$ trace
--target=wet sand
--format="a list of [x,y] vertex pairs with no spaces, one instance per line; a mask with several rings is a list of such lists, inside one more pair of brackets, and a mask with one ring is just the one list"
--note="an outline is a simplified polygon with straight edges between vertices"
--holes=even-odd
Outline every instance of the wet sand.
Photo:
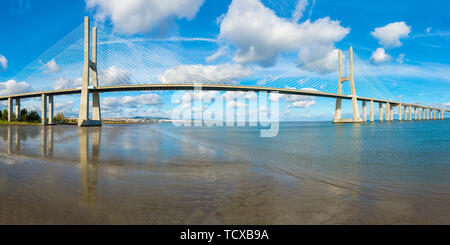
[[[257,130],[249,128],[223,130],[219,128],[175,128],[170,125],[108,125],[101,128],[79,128],[71,126],[0,126],[0,224],[450,224],[450,213],[449,152],[434,153],[423,158],[417,157],[406,149],[401,155],[410,156],[409,161],[390,154],[391,150],[379,147],[369,154],[380,155],[379,162],[394,158],[394,162],[387,167],[365,162],[366,151],[363,142],[370,133],[376,135],[387,128],[334,128],[334,134],[325,134],[336,141],[344,140],[353,146],[347,151],[330,148],[325,152],[314,153],[301,144],[291,144],[291,129],[303,135],[303,140],[311,140],[311,127],[318,128],[311,145],[329,143],[320,132],[323,125],[308,125],[286,125],[278,138],[256,140]],[[433,145],[438,148],[448,146],[448,136],[444,136],[441,143]],[[408,128],[403,128],[405,141],[409,136]],[[448,127],[444,123],[441,129],[448,133]],[[436,130],[436,125],[431,125],[428,130]],[[420,151],[427,154],[427,145]]]

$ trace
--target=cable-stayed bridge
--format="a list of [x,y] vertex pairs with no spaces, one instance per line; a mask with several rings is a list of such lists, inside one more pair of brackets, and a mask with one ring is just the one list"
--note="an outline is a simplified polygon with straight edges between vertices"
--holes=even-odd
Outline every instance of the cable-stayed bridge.
[[[378,119],[383,122],[383,113],[387,121],[392,121],[394,108],[398,108],[398,120],[415,120],[442,119],[447,109],[392,100],[393,96],[375,76],[367,77],[370,70],[354,53],[350,46],[347,64],[343,62],[343,55],[341,51],[337,52],[337,62],[331,57],[326,57],[293,69],[287,72],[251,83],[245,81],[237,82],[235,76],[226,73],[237,72],[230,70],[213,70],[215,77],[200,72],[185,70],[197,66],[188,60],[146,40],[129,35],[117,33],[107,26],[95,26],[91,31],[89,18],[85,16],[85,22],[66,36],[20,72],[11,83],[12,89],[0,95],[0,101],[8,101],[8,120],[13,121],[13,109],[18,118],[20,115],[21,99],[38,97],[42,99],[41,109],[42,125],[53,124],[54,104],[54,96],[73,94],[80,94],[80,109],[78,119],[78,126],[101,126],[100,94],[110,92],[156,90],[196,90],[201,83],[201,90],[230,91],[278,92],[282,94],[336,98],[334,123],[361,123],[367,121],[367,113],[370,122],[374,121],[375,110],[374,103],[378,104]],[[352,104],[352,118],[342,118],[341,113],[342,100],[350,100]],[[240,73],[249,73],[243,68],[239,66],[231,68],[241,69]],[[92,118],[90,118],[90,97],[92,97]],[[348,70],[347,76],[343,73]],[[361,101],[361,114],[359,106]]]

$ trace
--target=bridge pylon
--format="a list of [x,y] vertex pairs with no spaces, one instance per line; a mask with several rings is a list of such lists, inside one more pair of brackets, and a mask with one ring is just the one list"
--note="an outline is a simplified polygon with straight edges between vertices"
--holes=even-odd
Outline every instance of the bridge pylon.
[[89,90],[90,70],[92,70],[92,84],[95,89],[98,85],[97,62],[97,29],[95,26],[92,31],[92,56],[90,59],[90,25],[89,18],[87,15],[84,20],[84,62],[82,82],[79,116],[78,119],[78,126],[101,126],[101,115],[99,94],[96,92],[92,93],[93,106],[92,119],[89,118]]
[[353,72],[353,50],[351,46],[349,49],[349,74],[346,78],[342,76],[342,51],[338,50],[339,77],[338,88],[337,94],[342,94],[342,88],[344,82],[349,81],[351,90],[353,115],[353,119],[341,119],[341,109],[342,99],[337,97],[336,101],[336,105],[334,118],[333,123],[361,123],[364,121],[360,118],[359,111],[357,97],[355,88]]

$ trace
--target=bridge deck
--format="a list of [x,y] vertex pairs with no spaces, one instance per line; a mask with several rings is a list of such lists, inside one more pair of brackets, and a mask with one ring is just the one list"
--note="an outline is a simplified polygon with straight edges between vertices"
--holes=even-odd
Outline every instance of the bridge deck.
[[[243,91],[266,92],[278,92],[282,94],[300,95],[333,98],[338,98],[350,100],[353,97],[349,95],[341,95],[316,91],[294,89],[270,87],[234,85],[201,84],[201,90],[224,91]],[[91,92],[98,92],[102,93],[107,92],[134,91],[157,90],[195,90],[197,85],[193,84],[144,84],[142,85],[128,85],[102,86],[88,89]],[[10,98],[26,98],[39,97],[43,94],[52,95],[64,95],[81,93],[81,88],[73,88],[75,89],[70,89],[47,91],[33,92],[4,96],[0,96],[0,101],[7,100]],[[396,105],[400,104],[407,106],[436,109],[444,111],[450,111],[445,109],[436,108],[413,104],[371,98],[357,97],[358,100],[367,101],[373,101],[377,103],[388,103]]]

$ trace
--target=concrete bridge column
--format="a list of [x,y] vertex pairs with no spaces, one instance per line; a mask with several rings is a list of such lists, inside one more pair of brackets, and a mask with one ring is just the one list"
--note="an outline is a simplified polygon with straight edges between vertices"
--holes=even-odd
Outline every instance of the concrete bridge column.
[[411,122],[412,118],[411,112],[412,114],[412,108],[410,104],[408,109],[409,111],[409,119]]
[[390,107],[390,121],[393,121],[394,120],[393,113],[394,109],[393,111],[394,107],[395,106],[391,104]]
[[52,95],[48,95],[48,123],[50,124],[54,124],[54,96]]
[[398,120],[401,121],[402,121],[402,105],[400,104],[398,104]]
[[420,119],[418,120],[423,120],[424,118],[424,108],[422,108],[424,107],[420,108],[420,112],[419,117]]
[[42,100],[42,111],[41,115],[42,125],[47,125],[47,96],[46,94],[42,94],[41,96]]
[[383,105],[380,101],[378,104],[379,104],[379,121],[382,122],[383,122]]
[[374,104],[372,99],[369,103],[369,119],[371,123],[374,121]]
[[407,106],[403,106],[404,116],[405,117],[403,117],[405,121],[408,120],[407,111]]
[[433,110],[433,120],[436,120],[436,110]]
[[414,107],[414,120],[417,120],[417,109],[418,111],[417,107]]
[[16,118],[17,121],[20,121],[21,116],[20,113],[20,98],[16,98],[15,110]]
[[388,103],[386,103],[386,109],[385,107],[386,113],[386,122],[390,121],[390,104]]
[[366,116],[367,107],[366,104],[366,101],[362,101],[362,120],[365,124],[366,120],[367,117]]
[[13,100],[10,96],[10,98],[8,98],[8,117],[7,117],[9,122],[13,121]]
[[430,119],[430,115],[429,108],[426,108],[426,119],[429,120]]

